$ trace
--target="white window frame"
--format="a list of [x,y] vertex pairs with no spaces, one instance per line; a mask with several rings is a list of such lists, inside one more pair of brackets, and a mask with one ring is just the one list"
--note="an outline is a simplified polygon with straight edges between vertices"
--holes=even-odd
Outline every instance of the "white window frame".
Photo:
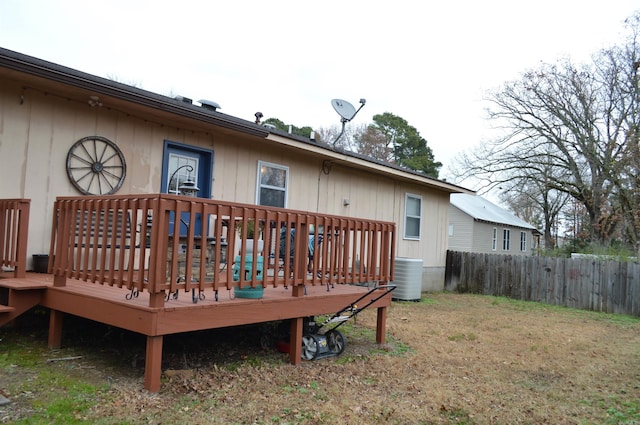
[[496,251],[497,249],[497,228],[495,227],[493,227],[492,232],[492,251]]
[[[404,239],[409,240],[421,240],[422,215],[422,211],[423,199],[421,195],[418,195],[409,193],[405,193],[404,223]],[[418,200],[419,204],[419,216],[410,215],[407,208],[408,202],[409,199],[413,199]],[[418,235],[408,235],[407,232],[408,228],[407,223],[409,219],[414,220],[418,219]]]
[[[260,197],[261,193],[261,189],[265,188],[271,190],[284,191],[284,203],[283,208],[287,208],[288,198],[288,191],[289,167],[282,165],[268,162],[264,161],[258,161],[257,175],[256,192],[256,205],[262,205]],[[275,186],[265,185],[262,184],[261,179],[262,171],[263,167],[273,168],[285,171],[285,184],[284,188]]]
[[[189,177],[195,183],[196,187],[198,186],[199,164],[199,158],[188,155],[183,155],[176,153],[170,153],[168,161],[168,171],[166,176],[167,180],[166,185],[168,193],[180,195],[180,187]],[[171,190],[171,180],[172,176],[175,180],[175,187]],[[188,172],[188,167],[184,166],[190,166],[193,170]]]
[[509,251],[510,249],[510,229],[506,228],[503,228],[503,251]]
[[520,234],[520,249],[522,252],[526,252],[527,250],[527,235],[525,231],[521,231]]

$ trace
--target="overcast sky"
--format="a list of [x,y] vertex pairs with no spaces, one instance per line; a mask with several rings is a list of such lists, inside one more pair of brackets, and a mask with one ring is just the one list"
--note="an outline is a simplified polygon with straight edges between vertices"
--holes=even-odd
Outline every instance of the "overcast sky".
[[518,79],[523,71],[567,55],[581,63],[600,49],[622,41],[623,21],[640,8],[638,0],[593,1],[541,0],[534,2],[486,0],[450,1],[289,1],[148,1],[0,0],[0,46],[5,48],[162,94],[215,101],[222,106],[220,112],[253,121],[256,110],[295,126],[327,127],[340,125],[340,118],[329,103],[332,98],[344,99],[357,107],[360,97],[368,101],[350,125],[371,123],[373,115],[390,112],[407,120],[426,139],[436,158],[444,164],[441,177],[446,177],[446,169],[455,155],[492,137],[485,117],[483,96],[506,81]]

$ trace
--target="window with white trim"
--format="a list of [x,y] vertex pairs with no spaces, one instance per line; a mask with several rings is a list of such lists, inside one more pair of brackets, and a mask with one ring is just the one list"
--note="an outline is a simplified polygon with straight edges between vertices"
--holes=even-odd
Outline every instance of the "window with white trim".
[[496,227],[495,226],[492,230],[492,250],[495,251],[497,250],[497,244],[498,232]]
[[405,193],[405,212],[404,239],[420,240],[422,198],[422,196]]
[[522,231],[520,233],[520,251],[525,252],[526,252],[527,248],[527,237],[526,232]]
[[180,187],[185,181],[190,180],[194,182],[195,186],[198,186],[197,178],[199,174],[199,158],[196,156],[182,155],[178,153],[169,153],[168,160],[168,170],[166,174],[167,182],[166,181],[167,193],[176,194],[180,194]]
[[509,251],[510,249],[510,229],[503,229],[503,250],[505,251]]
[[258,163],[258,172],[257,195],[256,203],[260,205],[286,208],[287,202],[288,174],[289,168],[281,165],[260,161]]

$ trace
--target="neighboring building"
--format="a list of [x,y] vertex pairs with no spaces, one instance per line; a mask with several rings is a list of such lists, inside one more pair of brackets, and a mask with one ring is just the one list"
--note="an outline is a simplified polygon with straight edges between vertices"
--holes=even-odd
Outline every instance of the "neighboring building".
[[[122,194],[172,192],[190,177],[200,188],[197,196],[234,202],[276,206],[305,211],[396,222],[397,227],[396,256],[423,259],[422,290],[439,290],[443,288],[447,240],[447,228],[450,193],[472,193],[467,189],[322,143],[269,128],[250,121],[220,113],[213,102],[201,101],[199,105],[188,99],[167,97],[0,48],[0,198],[31,198],[28,256],[49,252],[54,199],[58,196],[113,193]],[[193,167],[193,173],[183,167],[172,181],[175,171],[187,164]]]
[[508,211],[479,196],[461,193],[451,194],[449,215],[448,238],[448,249],[454,251],[519,255],[531,255],[536,243],[534,239],[538,237],[539,232],[535,227],[520,219]]

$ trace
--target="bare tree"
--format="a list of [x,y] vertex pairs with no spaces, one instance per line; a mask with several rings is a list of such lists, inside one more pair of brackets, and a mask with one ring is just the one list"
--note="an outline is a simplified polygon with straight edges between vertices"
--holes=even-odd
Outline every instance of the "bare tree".
[[[489,111],[489,116],[505,135],[459,158],[458,178],[473,176],[481,181],[485,190],[504,185],[540,188],[539,197],[552,190],[565,194],[583,204],[589,218],[589,239],[605,243],[619,234],[621,228],[626,228],[625,240],[634,243],[640,238],[640,196],[638,179],[638,81],[637,76],[638,56],[635,34],[622,48],[613,48],[594,55],[592,65],[575,66],[568,58],[556,64],[542,64],[539,69],[526,72],[520,80],[508,83],[488,96],[493,105]],[[637,31],[639,19],[637,14],[630,22],[635,22],[632,26]]]
[[553,171],[553,167],[541,168],[543,173],[540,179],[531,175],[531,178],[516,178],[506,182],[500,188],[501,192],[500,199],[505,204],[520,218],[542,230],[544,237],[544,247],[549,248],[557,247],[559,228],[558,224],[560,215],[567,202],[569,196],[565,193],[550,188],[549,178],[544,176]]
[[389,163],[395,163],[391,148],[387,145],[387,141],[384,135],[374,127],[370,125],[363,125],[358,133],[358,137],[355,138],[355,145],[356,151],[364,155],[379,159]]
[[366,128],[366,124],[358,126],[349,125],[345,127],[344,132],[341,136],[342,129],[340,125],[334,125],[330,127],[323,127],[316,130],[316,140],[327,144],[331,144],[338,148],[351,151],[358,152],[357,147],[357,140],[359,139],[360,135]]
[[640,253],[640,82],[639,78],[640,58],[639,44],[640,28],[640,12],[627,19],[625,23],[630,31],[626,44],[618,48],[613,48],[606,51],[600,69],[600,74],[613,77],[607,80],[603,78],[608,84],[607,88],[613,93],[618,93],[617,97],[612,96],[611,109],[615,115],[617,126],[613,128],[614,133],[608,136],[621,140],[621,147],[623,155],[618,166],[619,173],[613,173],[610,177],[614,184],[615,203],[612,212],[620,215],[622,222],[621,232],[624,239],[628,240]]

